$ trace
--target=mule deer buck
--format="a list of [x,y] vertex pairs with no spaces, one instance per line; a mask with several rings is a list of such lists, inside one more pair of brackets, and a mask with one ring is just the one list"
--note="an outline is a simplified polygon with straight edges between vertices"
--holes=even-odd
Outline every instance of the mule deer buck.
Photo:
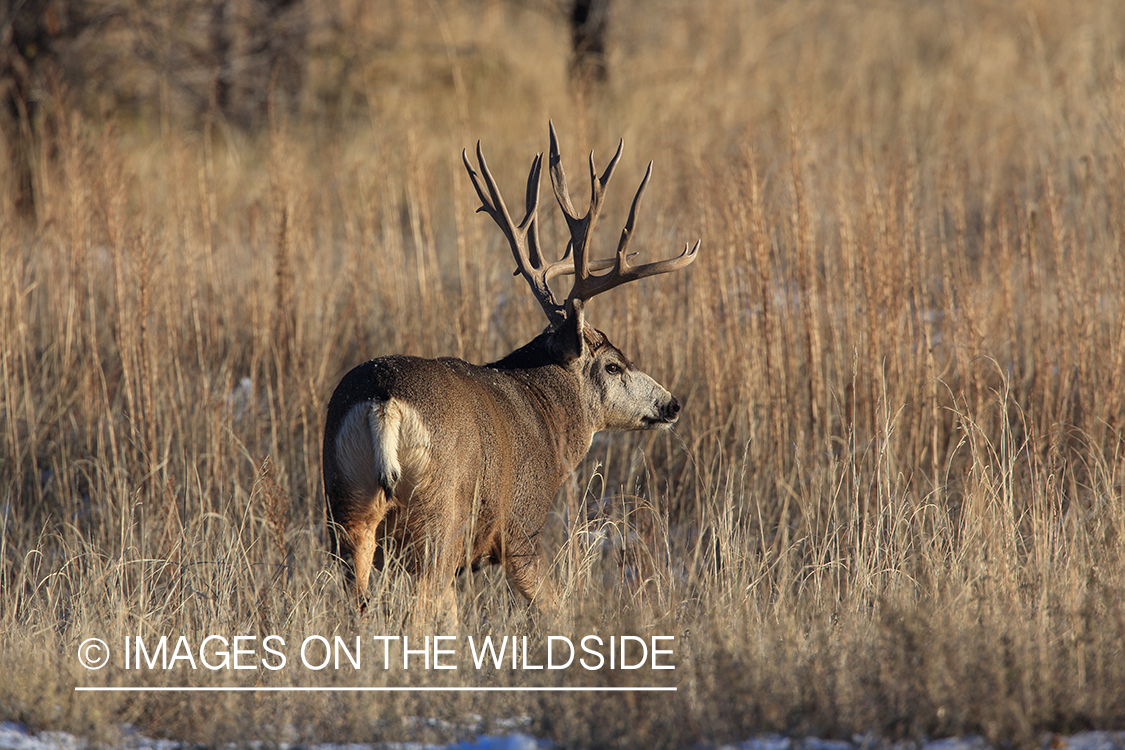
[[[570,199],[553,124],[550,128],[549,170],[556,198],[569,226],[570,240],[560,260],[546,262],[540,247],[538,205],[542,154],[536,155],[528,177],[525,215],[519,223],[513,221],[477,142],[478,174],[463,151],[463,160],[482,207],[504,232],[518,267],[550,323],[538,337],[498,361],[481,367],[451,357],[431,360],[401,355],[385,356],[359,365],[343,376],[328,405],[323,448],[323,473],[332,551],[344,562],[348,582],[364,611],[371,567],[383,569],[383,542],[393,540],[414,580],[419,607],[433,616],[439,607],[456,611],[452,581],[461,566],[501,562],[512,585],[538,608],[552,610],[556,597],[538,549],[538,538],[558,489],[589,450],[595,431],[667,428],[677,421],[680,403],[583,319],[585,302],[624,283],[685,268],[696,259],[700,243],[667,260],[632,266],[627,252],[639,204],[651,174],[651,162],[636,194],[614,258],[592,262],[589,249],[607,185],[621,157],[622,144],[600,177],[590,156],[591,198],[587,214],[579,217]],[[574,275],[573,286],[561,305],[547,284],[559,275]]]

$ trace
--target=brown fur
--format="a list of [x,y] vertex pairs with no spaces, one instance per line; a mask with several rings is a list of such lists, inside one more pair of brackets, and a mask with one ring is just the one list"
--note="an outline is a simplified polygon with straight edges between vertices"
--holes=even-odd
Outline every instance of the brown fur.
[[[594,432],[604,429],[640,429],[673,423],[679,405],[666,391],[632,365],[600,332],[584,326],[580,315],[557,331],[548,331],[499,362],[480,367],[452,358],[432,360],[393,355],[359,365],[342,379],[329,404],[324,443],[323,468],[334,552],[346,563],[353,590],[363,607],[371,568],[381,566],[381,542],[389,537],[404,552],[407,569],[415,576],[422,606],[432,611],[441,603],[448,607],[454,573],[460,567],[500,561],[516,589],[531,601],[551,607],[555,598],[540,555],[538,539],[555,494],[588,449]],[[607,374],[607,364],[617,368],[620,374]]]

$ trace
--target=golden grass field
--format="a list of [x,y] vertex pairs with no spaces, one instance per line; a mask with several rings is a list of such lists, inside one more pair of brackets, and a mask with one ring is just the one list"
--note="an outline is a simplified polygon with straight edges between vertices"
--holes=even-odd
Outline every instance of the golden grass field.
[[[0,718],[116,744],[126,723],[150,735],[206,743],[449,740],[478,714],[486,731],[518,718],[524,731],[573,747],[684,747],[769,733],[915,740],[974,732],[1005,746],[1035,746],[1044,734],[1125,725],[1125,5],[1100,1],[616,2],[610,80],[605,90],[579,95],[567,83],[567,29],[553,15],[512,4],[480,2],[373,4],[307,0],[315,16],[341,22],[312,41],[300,104],[254,132],[183,114],[168,96],[131,109],[90,105],[76,87],[55,90],[36,167],[37,220],[19,221],[5,199],[0,226],[0,675]],[[494,570],[460,580],[463,635],[675,635],[675,671],[612,671],[419,670],[252,671],[82,669],[75,655],[82,640],[279,634],[285,638],[395,634],[410,603],[409,579],[393,570],[374,582],[382,604],[359,619],[325,550],[319,447],[326,403],[341,374],[365,359],[396,352],[491,362],[537,334],[544,321],[465,176],[460,153],[480,140],[510,205],[518,203],[533,155],[546,149],[552,118],[576,189],[589,150],[603,166],[622,137],[626,148],[600,226],[608,256],[648,159],[656,163],[632,247],[653,261],[702,238],[700,259],[686,271],[630,285],[591,304],[587,317],[685,404],[674,433],[603,435],[555,504],[546,543],[566,606],[559,621],[534,616]],[[74,686],[643,686],[677,686],[676,693],[75,693]],[[546,187],[544,238],[561,238],[563,228]],[[164,90],[164,80],[128,68],[141,92]]]

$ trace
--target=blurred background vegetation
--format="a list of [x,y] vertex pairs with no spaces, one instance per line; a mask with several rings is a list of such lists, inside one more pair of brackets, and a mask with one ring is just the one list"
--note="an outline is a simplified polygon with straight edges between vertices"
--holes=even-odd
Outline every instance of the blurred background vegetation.
[[[1095,0],[754,0],[566,2],[291,0],[9,0],[0,20],[0,426],[0,630],[0,717],[110,738],[121,723],[198,741],[347,741],[457,734],[467,716],[530,717],[529,730],[567,745],[675,747],[742,739],[758,731],[917,738],[977,731],[996,743],[1034,745],[1043,734],[1125,723],[1125,251],[1125,4]],[[546,148],[547,119],[555,121],[572,175],[588,151],[603,165],[622,136],[627,145],[599,227],[611,248],[647,160],[656,162],[632,247],[654,260],[702,237],[700,259],[685,272],[627,287],[592,304],[589,319],[685,403],[674,433],[601,436],[559,500],[545,536],[575,632],[678,635],[674,696],[547,699],[461,695],[439,703],[410,698],[235,698],[211,712],[175,696],[76,698],[73,685],[175,679],[210,685],[227,677],[84,672],[72,660],[81,639],[141,633],[392,632],[409,604],[409,587],[390,574],[378,582],[386,610],[355,621],[324,548],[319,456],[324,405],[341,374],[360,361],[393,351],[491,362],[534,336],[544,323],[496,233],[480,215],[459,154],[479,139],[510,205],[520,193],[533,154]],[[523,633],[539,627],[494,575],[461,581],[467,632]],[[410,675],[324,675],[322,684],[384,683]],[[472,675],[460,678],[538,684],[534,675]],[[545,241],[563,236],[555,211],[542,218]],[[447,730],[417,729],[417,716],[443,718]]]
[[439,90],[464,101],[469,95],[462,66],[468,66],[471,83],[477,83],[476,66],[503,70],[512,66],[500,50],[484,50],[476,40],[456,39],[450,23],[465,15],[507,16],[532,15],[559,35],[549,49],[539,49],[531,65],[559,65],[552,59],[570,43],[569,76],[581,86],[604,84],[608,76],[606,41],[610,0],[535,0],[519,3],[444,3],[278,0],[176,0],[154,3],[125,0],[12,0],[0,18],[0,91],[3,95],[3,129],[21,214],[34,212],[33,162],[36,142],[50,115],[41,106],[66,91],[68,103],[98,121],[111,118],[130,127],[199,127],[207,120],[247,134],[266,128],[273,109],[329,129],[369,116],[370,111],[396,105],[384,97]]

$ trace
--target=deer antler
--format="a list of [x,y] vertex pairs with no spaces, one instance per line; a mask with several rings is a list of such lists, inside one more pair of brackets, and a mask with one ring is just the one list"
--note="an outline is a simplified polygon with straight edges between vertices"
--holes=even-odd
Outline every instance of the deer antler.
[[[606,189],[621,156],[623,140],[601,176],[597,175],[592,152],[590,156],[591,204],[585,216],[578,217],[570,198],[555,131],[551,122],[549,169],[556,198],[566,219],[571,237],[561,258],[551,263],[545,263],[540,246],[537,215],[542,159],[542,154],[536,154],[528,177],[525,216],[519,224],[514,223],[493,177],[487,166],[479,140],[476,148],[479,176],[463,149],[463,161],[482,205],[477,210],[491,216],[507,238],[517,264],[515,273],[524,277],[551,324],[557,327],[573,314],[576,301],[580,304],[595,296],[627,282],[680,269],[694,261],[700,246],[699,241],[676,257],[632,267],[628,261],[637,254],[626,252],[633,233],[638,205],[652,173],[651,161],[634,198],[626,225],[622,232],[615,258],[590,261],[589,248]],[[564,305],[559,304],[547,282],[558,275],[575,275],[575,280]],[[609,269],[609,273],[599,276],[591,274]]]
[[[676,257],[637,266],[629,266],[629,259],[635,255],[627,252],[629,243],[634,232],[637,209],[652,173],[651,160],[631,205],[628,219],[620,238],[616,255],[613,260],[589,261],[589,249],[593,229],[602,205],[606,187],[613,174],[622,152],[623,142],[619,143],[617,151],[601,176],[597,176],[592,152],[590,158],[591,194],[590,207],[584,217],[578,217],[571,201],[563,168],[556,134],[552,122],[550,126],[550,146],[549,169],[556,198],[565,216],[571,235],[568,251],[573,247],[575,281],[566,301],[564,309],[567,315],[572,315],[575,301],[583,302],[620,285],[646,277],[671,272],[685,267],[695,261],[701,242],[697,241],[693,248],[685,244],[684,251]],[[610,267],[610,272],[601,276],[592,276],[591,271],[599,271]]]

